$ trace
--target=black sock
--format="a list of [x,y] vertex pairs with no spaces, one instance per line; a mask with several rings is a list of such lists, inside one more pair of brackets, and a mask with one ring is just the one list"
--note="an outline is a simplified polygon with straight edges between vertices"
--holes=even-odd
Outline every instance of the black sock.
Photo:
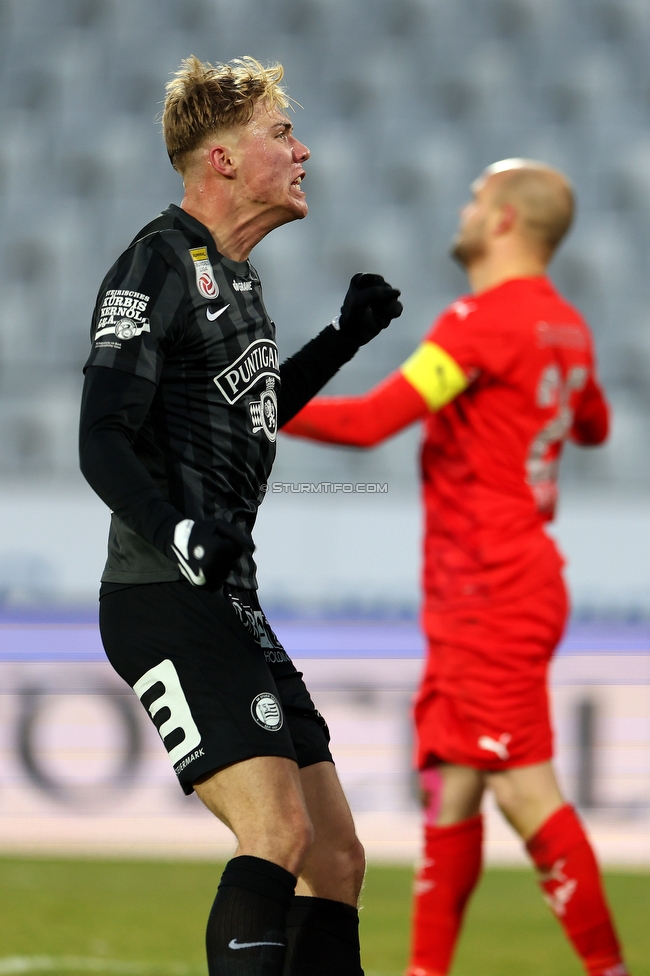
[[229,861],[224,870],[208,922],[206,937],[209,976],[281,976],[286,946],[286,918],[296,884],[296,877],[285,869],[267,860],[251,856],[239,856]]
[[333,900],[312,897],[294,896],[287,918],[287,949],[285,961],[284,976],[363,976],[360,959],[358,910],[349,905]]

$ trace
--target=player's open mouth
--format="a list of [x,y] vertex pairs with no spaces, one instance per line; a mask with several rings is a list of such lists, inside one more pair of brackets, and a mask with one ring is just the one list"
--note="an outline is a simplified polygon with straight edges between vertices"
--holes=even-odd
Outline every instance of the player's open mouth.
[[292,186],[296,186],[300,187],[301,184],[303,179],[303,175],[299,175],[291,184]]

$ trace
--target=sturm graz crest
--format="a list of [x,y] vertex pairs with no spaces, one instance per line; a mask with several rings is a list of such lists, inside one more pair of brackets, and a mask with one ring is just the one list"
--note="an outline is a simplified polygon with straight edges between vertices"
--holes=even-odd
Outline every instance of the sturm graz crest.
[[264,729],[271,732],[279,731],[283,725],[283,712],[279,701],[274,695],[268,692],[264,692],[257,695],[253,700],[251,704],[251,714],[255,722]]
[[273,378],[267,378],[267,389],[263,391],[258,401],[250,401],[249,408],[253,430],[253,434],[263,430],[268,439],[272,442],[276,441],[278,412],[277,405],[277,398],[275,390],[275,382]]
[[260,399],[262,424],[267,437],[272,441],[276,440],[277,428],[277,400],[275,391],[271,389],[263,392]]

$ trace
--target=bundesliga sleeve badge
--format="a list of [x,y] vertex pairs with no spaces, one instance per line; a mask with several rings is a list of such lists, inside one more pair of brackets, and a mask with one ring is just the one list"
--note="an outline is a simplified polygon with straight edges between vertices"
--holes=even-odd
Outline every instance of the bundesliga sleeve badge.
[[189,252],[195,267],[196,282],[199,293],[206,299],[213,299],[219,296],[219,289],[215,279],[211,263],[208,257],[207,247],[191,248]]

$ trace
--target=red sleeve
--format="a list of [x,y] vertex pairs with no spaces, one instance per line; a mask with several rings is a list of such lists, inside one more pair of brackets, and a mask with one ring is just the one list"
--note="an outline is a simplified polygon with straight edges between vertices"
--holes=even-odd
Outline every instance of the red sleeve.
[[482,364],[478,360],[478,350],[474,341],[474,331],[472,327],[477,317],[476,304],[460,305],[469,309],[464,318],[459,315],[453,305],[442,313],[434,323],[424,340],[437,344],[449,354],[467,375],[475,374]]
[[399,371],[392,374],[375,388],[364,395],[351,397],[322,397],[312,400],[290,421],[282,428],[282,432],[298,437],[330,443],[362,447],[372,447],[430,413],[424,400]]
[[452,303],[438,318],[427,335],[426,340],[440,346],[456,363],[464,373],[470,385],[480,374],[501,377],[509,369],[516,351],[513,347],[511,335],[504,331],[501,323],[504,316],[494,316],[492,304],[486,306],[485,302],[473,296],[467,296]]
[[582,445],[595,445],[603,443],[607,438],[609,431],[610,410],[603,392],[594,378],[590,376],[575,410],[574,420],[570,436],[573,441]]

